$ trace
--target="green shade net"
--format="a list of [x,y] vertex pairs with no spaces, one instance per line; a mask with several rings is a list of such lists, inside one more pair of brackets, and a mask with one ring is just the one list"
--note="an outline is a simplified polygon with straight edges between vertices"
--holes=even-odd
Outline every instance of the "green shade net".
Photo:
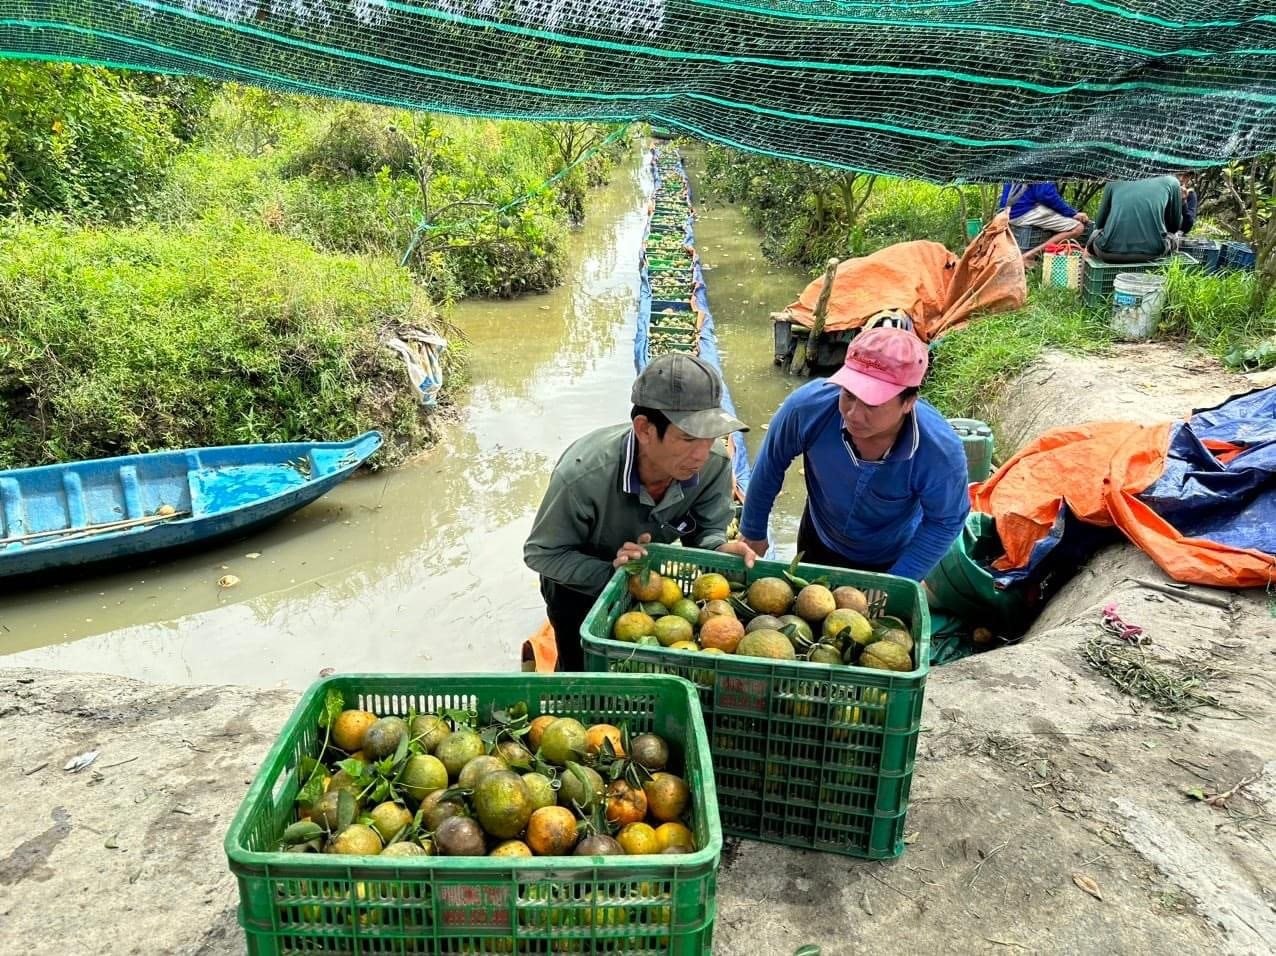
[[1276,12],[1270,2],[1187,3],[1176,0],[919,0],[877,3],[813,0],[176,0],[0,2],[0,48],[10,56],[71,60],[202,75],[312,94],[463,114],[549,120],[650,121],[681,133],[774,156],[936,181],[1137,176],[1174,167],[1211,165],[1273,149],[1276,123]]

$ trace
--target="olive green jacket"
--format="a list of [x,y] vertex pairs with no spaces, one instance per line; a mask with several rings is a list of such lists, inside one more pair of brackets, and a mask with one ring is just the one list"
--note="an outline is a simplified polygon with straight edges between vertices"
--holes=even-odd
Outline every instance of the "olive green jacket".
[[647,532],[656,543],[680,542],[693,547],[714,549],[724,543],[732,512],[732,479],[729,459],[718,442],[702,471],[688,481],[673,482],[657,504],[638,480],[637,443],[630,424],[598,429],[572,444],[556,465],[524,549],[525,564],[550,582],[594,597],[600,594],[614,572],[612,562],[621,546]]

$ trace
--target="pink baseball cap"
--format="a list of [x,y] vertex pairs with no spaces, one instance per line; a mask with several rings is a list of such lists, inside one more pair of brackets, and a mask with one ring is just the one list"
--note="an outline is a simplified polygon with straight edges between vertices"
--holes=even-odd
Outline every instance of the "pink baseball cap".
[[843,368],[829,378],[868,405],[880,405],[901,393],[905,388],[920,386],[928,367],[928,350],[911,330],[888,327],[875,327],[861,332],[849,343]]

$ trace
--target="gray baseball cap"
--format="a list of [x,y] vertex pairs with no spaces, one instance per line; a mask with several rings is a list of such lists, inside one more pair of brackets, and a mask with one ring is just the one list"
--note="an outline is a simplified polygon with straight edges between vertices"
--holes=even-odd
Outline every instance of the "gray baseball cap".
[[688,354],[675,352],[662,355],[650,362],[634,382],[631,396],[632,404],[661,411],[676,426],[691,436],[702,439],[717,438],[735,431],[747,431],[748,427],[721,407],[724,391],[721,379],[713,367],[699,358]]

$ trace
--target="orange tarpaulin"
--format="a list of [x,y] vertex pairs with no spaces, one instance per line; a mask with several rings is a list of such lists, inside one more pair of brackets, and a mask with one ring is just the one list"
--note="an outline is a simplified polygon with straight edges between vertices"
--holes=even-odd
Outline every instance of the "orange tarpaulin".
[[[1120,447],[1112,459],[1110,473],[1104,484],[1104,501],[1111,518],[1118,528],[1176,581],[1219,587],[1269,587],[1276,578],[1276,558],[1261,551],[1237,548],[1206,539],[1183,536],[1168,522],[1135,496],[1158,478],[1164,470],[1169,425],[1160,434],[1160,442],[1139,441],[1136,435]],[[1221,460],[1233,458],[1237,452],[1230,450],[1222,455],[1214,454]]]
[[[926,342],[964,324],[978,312],[999,312],[1018,308],[1026,302],[1027,291],[1022,258],[1009,227],[1008,213],[1003,210],[974,240],[960,259],[940,243],[922,240],[895,244],[865,257],[849,259],[837,266],[824,327],[829,333],[861,327],[874,313],[889,308],[904,308],[912,317],[919,337]],[[798,301],[787,307],[787,318],[808,328],[814,324],[814,310],[824,282],[822,276],[806,287]]]
[[[1103,527],[1117,527],[1176,581],[1219,587],[1252,587],[1269,585],[1276,570],[1276,558],[1259,551],[1237,548],[1208,540],[1185,537],[1136,496],[1151,486],[1163,473],[1173,422],[1147,426],[1126,422],[1094,422],[1046,431],[1009,460],[986,482],[971,487],[972,508],[993,517],[1005,554],[992,565],[1001,572],[1028,566],[1034,547],[1049,534],[1065,503],[1080,521]],[[1210,450],[1223,462],[1236,455],[1236,447],[1214,442]]]
[[523,644],[522,653],[522,661],[527,662],[533,662],[535,673],[550,673],[555,672],[558,656],[555,633],[550,623],[547,619],[534,635]]

